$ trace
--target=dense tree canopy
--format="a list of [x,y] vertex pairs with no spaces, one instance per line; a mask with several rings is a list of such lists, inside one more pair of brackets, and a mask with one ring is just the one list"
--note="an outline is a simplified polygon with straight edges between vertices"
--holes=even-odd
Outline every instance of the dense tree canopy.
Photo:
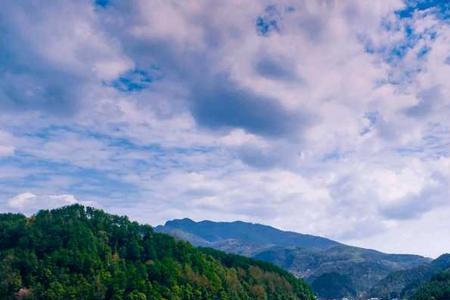
[[127,218],[107,214],[100,210],[75,205],[53,210],[44,210],[29,218],[19,214],[0,214],[0,299],[24,298],[29,299],[125,299],[133,300],[150,299],[303,299],[308,300],[313,299],[312,293],[303,281],[272,265],[235,255],[230,255],[210,249],[198,249],[185,242],[177,241],[168,235],[155,233],[150,226],[131,222]]
[[431,281],[427,283],[420,287],[412,298],[412,300],[450,300],[450,269],[437,275],[433,277]]

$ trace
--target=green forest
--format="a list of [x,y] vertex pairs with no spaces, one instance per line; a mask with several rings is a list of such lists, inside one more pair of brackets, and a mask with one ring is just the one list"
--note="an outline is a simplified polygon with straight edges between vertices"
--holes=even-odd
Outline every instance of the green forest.
[[270,264],[210,249],[195,248],[186,242],[178,241],[167,235],[154,232],[151,226],[132,222],[126,217],[111,215],[100,210],[79,205],[74,205],[52,210],[43,210],[29,218],[20,214],[0,214],[0,299],[127,299],[131,300],[152,299],[206,299],[293,299],[310,300],[314,299],[311,290],[302,280]]
[[431,281],[421,286],[415,294],[411,300],[450,300],[450,269],[446,271],[441,273],[434,276]]

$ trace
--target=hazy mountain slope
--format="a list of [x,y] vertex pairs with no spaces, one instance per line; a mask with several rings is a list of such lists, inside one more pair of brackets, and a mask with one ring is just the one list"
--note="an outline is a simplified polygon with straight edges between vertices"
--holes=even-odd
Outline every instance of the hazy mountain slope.
[[[319,295],[328,297],[338,282],[341,287],[347,287],[344,289],[338,289],[336,293],[331,295],[337,297],[352,296],[356,294],[361,295],[367,291],[376,283],[383,279],[394,270],[400,270],[420,265],[428,260],[412,255],[399,255],[387,254],[372,250],[348,246],[341,245],[323,250],[304,249],[300,248],[292,249],[274,249],[262,252],[253,257],[274,263],[296,275],[306,278],[311,283],[313,288]],[[325,295],[319,291],[326,291]],[[343,294],[343,290],[349,292]]]
[[169,233],[178,237],[189,240],[198,245],[213,246],[222,250],[243,254],[252,255],[260,251],[274,246],[289,247],[300,247],[319,249],[326,249],[340,244],[339,243],[326,238],[292,232],[284,231],[265,225],[247,223],[239,221],[233,222],[217,222],[207,221],[195,222],[189,219],[167,221],[164,226],[157,226],[155,230],[161,232]]
[[449,268],[450,268],[450,254],[444,254],[431,262],[410,269],[393,272],[376,284],[370,291],[370,295],[384,298],[391,297],[404,297],[413,295],[416,290],[424,283],[429,280],[435,275]]
[[178,241],[165,234],[155,233],[150,226],[131,222],[127,218],[107,214],[100,210],[75,205],[49,211],[41,211],[36,215],[29,218],[19,214],[0,214],[0,299],[111,299],[139,300],[150,299],[154,300],[171,299],[195,300],[206,299],[258,299],[313,300],[312,292],[303,281],[273,265],[241,256],[224,253],[216,250],[194,248],[189,243]]
[[188,240],[195,245],[211,247],[225,251],[249,256],[273,263],[294,274],[305,278],[311,283],[317,294],[321,295],[323,291],[327,291],[325,297],[331,298],[366,294],[371,288],[375,284],[392,272],[416,267],[430,261],[429,259],[415,255],[407,255],[387,254],[372,250],[348,246],[322,237],[282,231],[269,226],[240,222],[215,222],[207,221],[197,222],[187,219],[168,221],[164,226],[157,226],[155,230],[168,233],[182,239]]
[[380,277],[384,277],[393,269],[404,269],[420,265],[428,260],[415,255],[387,254],[373,250],[343,245],[339,245],[328,249],[322,250],[298,248],[291,249],[281,248],[276,248],[261,252],[254,256],[256,258],[273,262],[297,275],[314,279],[324,273],[339,271],[340,272],[351,272],[364,277],[374,276],[371,280],[379,280],[376,275],[380,272],[386,273]]
[[336,272],[331,273],[326,273],[316,278],[312,284],[312,288],[319,297],[327,299],[331,299],[349,297],[356,297],[358,292],[354,289],[352,280],[349,276],[340,274]]

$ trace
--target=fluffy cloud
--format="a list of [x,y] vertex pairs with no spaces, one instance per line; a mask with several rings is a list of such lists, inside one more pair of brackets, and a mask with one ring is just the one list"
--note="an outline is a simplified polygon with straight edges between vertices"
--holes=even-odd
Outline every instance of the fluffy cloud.
[[63,206],[75,204],[80,204],[92,206],[95,203],[89,202],[85,202],[77,200],[74,195],[67,194],[55,195],[37,195],[29,192],[25,192],[17,195],[7,200],[7,206],[10,210],[26,214],[31,214],[36,212],[41,209],[50,209],[57,208]]
[[[179,3],[175,1],[86,1],[63,2],[50,6],[10,2],[2,7],[1,16],[0,84],[0,209],[31,212],[40,207],[47,208],[89,199],[114,212],[130,214],[134,218],[155,224],[176,217],[184,217],[258,221],[297,231],[320,234],[366,246],[381,246],[381,236],[392,242],[392,233],[403,232],[407,235],[414,227],[432,231],[436,226],[429,217],[449,208],[450,158],[450,91],[446,80],[450,77],[449,50],[450,32],[445,1],[382,1],[262,1],[213,3],[204,1]],[[410,241],[411,248],[391,247],[397,251],[414,251],[415,241]],[[435,255],[439,249],[419,248],[421,253]],[[34,192],[16,195],[23,190]]]
[[79,110],[91,91],[91,84],[100,84],[104,81],[113,79],[133,66],[132,61],[123,56],[117,45],[105,35],[97,24],[95,9],[88,1],[81,1],[76,3],[63,2],[52,6],[44,7],[37,3],[7,3],[1,13],[2,42],[4,46],[0,51],[0,63],[2,64],[0,92],[2,110],[42,110],[56,114],[70,115]]

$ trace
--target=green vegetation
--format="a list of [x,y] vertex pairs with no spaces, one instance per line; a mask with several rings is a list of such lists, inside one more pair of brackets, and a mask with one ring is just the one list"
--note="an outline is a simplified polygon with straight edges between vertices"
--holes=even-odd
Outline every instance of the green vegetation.
[[319,297],[327,299],[333,299],[337,298],[341,299],[350,295],[352,298],[356,296],[357,292],[353,289],[353,285],[350,278],[347,276],[335,272],[331,273],[327,273],[323,274],[313,281],[312,288]]
[[412,300],[446,300],[450,299],[450,269],[445,272],[443,272],[433,277],[431,281],[425,284],[420,287],[412,298]]
[[429,263],[424,264],[417,267],[405,270],[394,272],[390,274],[376,284],[370,291],[370,295],[374,297],[379,297],[385,299],[397,298],[404,299],[410,299],[418,289],[420,287],[425,283],[431,280],[436,275],[450,268],[450,254],[444,254]]
[[0,214],[0,299],[127,299],[131,300],[152,299],[223,299],[296,299],[307,300],[314,299],[310,290],[303,281],[270,264],[256,261],[236,255],[230,255],[210,249],[197,249],[186,242],[177,241],[168,235],[155,233],[150,226],[129,221],[126,217],[113,216],[96,209],[75,205],[49,211],[42,211],[30,218],[17,214]]
[[[398,296],[405,285],[395,280],[385,280],[381,285],[376,284],[393,272],[410,269],[429,264],[430,259],[416,255],[394,254],[388,254],[377,251],[345,245],[322,237],[284,231],[268,226],[237,221],[233,222],[220,222],[206,221],[196,222],[189,219],[168,221],[164,226],[155,227],[156,231],[167,233],[190,242],[194,245],[211,247],[223,251],[247,256],[274,264],[291,273],[306,280],[311,286],[316,295],[329,299],[354,298],[358,296],[367,295],[375,284],[374,297],[389,295],[394,291],[393,287],[399,287]],[[391,287],[391,282],[395,282],[395,286]],[[390,297],[380,297],[390,299]]]

